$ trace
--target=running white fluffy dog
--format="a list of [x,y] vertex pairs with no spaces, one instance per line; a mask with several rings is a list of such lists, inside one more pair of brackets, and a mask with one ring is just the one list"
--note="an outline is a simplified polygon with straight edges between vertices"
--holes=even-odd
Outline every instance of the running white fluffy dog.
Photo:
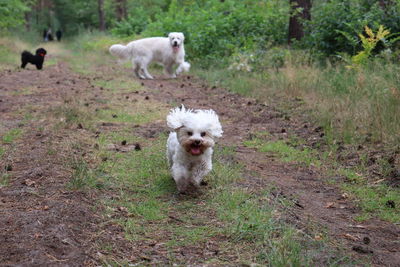
[[[163,65],[165,71],[170,78],[174,78],[183,71],[189,71],[190,67],[189,63],[184,61],[185,54],[184,45],[184,37],[183,33],[177,32],[170,32],[167,39],[167,37],[155,37],[136,40],[129,43],[126,46],[119,44],[112,45],[109,50],[111,54],[118,57],[120,61],[131,60],[132,62],[134,72],[137,77],[143,79],[153,79],[153,76],[148,71],[147,67],[152,61],[157,62]],[[179,65],[175,72],[173,69],[174,65]]]
[[211,171],[212,167],[212,161],[213,147],[215,143],[214,139],[222,136],[223,131],[217,115],[213,110],[196,110],[186,109],[183,105],[179,108],[172,109],[167,117],[167,126],[174,130],[170,134],[167,143],[167,156],[173,178],[175,181],[179,192],[184,193],[192,189],[198,189],[203,177]]

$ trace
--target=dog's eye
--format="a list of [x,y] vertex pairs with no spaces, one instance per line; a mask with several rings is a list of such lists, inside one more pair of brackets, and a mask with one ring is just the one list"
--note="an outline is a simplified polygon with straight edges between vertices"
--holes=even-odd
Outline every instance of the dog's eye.
[[193,132],[190,131],[186,133],[189,135],[190,136],[194,135],[193,134]]
[[204,137],[206,134],[206,132],[201,132],[201,137]]

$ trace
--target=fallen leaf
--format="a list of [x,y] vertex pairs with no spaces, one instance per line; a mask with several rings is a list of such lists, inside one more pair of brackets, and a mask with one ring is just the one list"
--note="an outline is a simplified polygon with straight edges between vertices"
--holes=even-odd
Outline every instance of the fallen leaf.
[[30,179],[27,179],[22,183],[28,186],[35,186],[36,182]]
[[334,208],[335,203],[333,202],[328,202],[325,207],[326,208]]
[[350,227],[356,228],[365,229],[366,227],[362,225],[350,225]]
[[315,241],[316,240],[319,241],[323,239],[322,235],[318,235],[320,234],[314,236]]
[[356,241],[360,240],[359,237],[357,237],[347,233],[348,234],[344,234],[344,237],[348,239],[354,241]]

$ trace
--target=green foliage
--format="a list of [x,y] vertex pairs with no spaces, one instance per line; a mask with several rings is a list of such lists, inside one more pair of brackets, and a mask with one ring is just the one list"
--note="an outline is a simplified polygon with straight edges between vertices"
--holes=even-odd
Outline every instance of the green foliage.
[[367,26],[365,26],[365,31],[367,35],[367,36],[362,35],[364,34],[359,34],[362,43],[363,51],[358,52],[355,56],[352,57],[352,61],[353,65],[358,66],[362,64],[366,64],[367,60],[372,54],[372,52],[378,43],[380,41],[384,41],[384,38],[390,33],[387,29],[386,31],[382,25],[381,25],[378,30],[376,34]]
[[2,142],[6,144],[10,144],[14,142],[14,140],[15,140],[21,136],[23,132],[22,133],[22,129],[18,128],[14,128],[5,133],[2,137]]
[[119,22],[116,22],[114,27],[111,29],[111,33],[118,36],[130,36],[141,33],[144,29],[148,23],[148,21],[147,14],[140,8],[141,9],[136,9],[137,13],[133,15],[131,15],[126,19],[123,20]]
[[27,5],[24,0],[0,0],[0,29],[14,28],[24,23],[24,13],[28,11],[29,9]]
[[276,1],[268,2],[247,2],[232,1],[222,3],[218,1],[206,1],[204,5],[194,4],[189,8],[184,7],[178,5],[177,0],[171,2],[168,12],[160,14],[156,17],[156,21],[148,25],[143,35],[148,36],[166,36],[168,32],[175,31],[180,31],[185,32],[188,56],[192,58],[201,58],[205,60],[218,60],[231,55],[239,51],[250,51],[257,48],[264,48],[269,42],[280,43],[284,41],[286,37],[286,27],[288,16],[288,6],[281,4]]
[[[369,1],[355,0],[349,1],[333,0],[320,3],[316,3],[312,11],[312,20],[306,23],[306,36],[301,43],[304,48],[311,48],[325,55],[333,55],[341,52],[345,52],[349,54],[354,55],[357,50],[360,50],[361,45],[357,38],[357,34],[363,31],[365,25],[376,31],[380,25],[384,25],[384,27],[395,33],[400,31],[400,4],[394,3],[386,10],[379,6],[378,1]],[[390,17],[384,12],[388,12],[392,15]]]

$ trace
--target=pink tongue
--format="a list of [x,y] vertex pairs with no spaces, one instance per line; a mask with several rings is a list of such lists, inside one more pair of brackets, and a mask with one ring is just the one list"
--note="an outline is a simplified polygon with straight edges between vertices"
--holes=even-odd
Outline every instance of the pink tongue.
[[201,152],[200,148],[194,147],[192,147],[191,150],[191,154],[194,155],[199,155]]
[[174,52],[178,52],[179,50],[179,46],[174,46],[173,49]]

